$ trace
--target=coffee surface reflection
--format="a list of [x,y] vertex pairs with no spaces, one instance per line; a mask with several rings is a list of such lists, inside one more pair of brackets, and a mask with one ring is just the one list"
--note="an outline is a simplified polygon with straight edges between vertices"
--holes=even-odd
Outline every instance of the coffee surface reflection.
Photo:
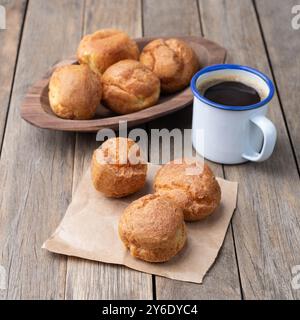
[[240,82],[234,81],[225,81],[220,83],[215,84],[204,91],[204,97],[208,99],[213,102],[223,105],[230,106],[247,106],[259,103],[261,99],[258,93],[255,89]]

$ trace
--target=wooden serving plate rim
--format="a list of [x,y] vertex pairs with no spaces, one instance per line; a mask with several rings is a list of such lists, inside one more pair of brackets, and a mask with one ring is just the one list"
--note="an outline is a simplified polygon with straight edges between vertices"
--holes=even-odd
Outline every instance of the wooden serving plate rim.
[[[41,128],[68,131],[91,132],[95,132],[103,128],[117,129],[120,122],[127,121],[128,127],[137,125],[155,119],[182,109],[191,103],[193,95],[189,87],[175,94],[174,97],[148,108],[140,111],[124,115],[119,115],[108,117],[86,120],[72,120],[59,118],[54,113],[52,114],[45,111],[42,105],[41,99],[43,92],[48,85],[52,73],[57,66],[68,64],[73,64],[77,62],[76,56],[60,61],[50,68],[43,78],[37,81],[28,91],[21,106],[21,117],[28,122],[36,126]],[[189,42],[194,42],[200,44],[205,43],[207,51],[212,50],[218,50],[219,56],[215,57],[217,61],[209,61],[209,65],[224,62],[226,55],[226,50],[219,45],[202,37],[188,36],[173,36],[176,38],[183,39]],[[143,42],[148,42],[158,38],[173,38],[173,37],[143,37],[135,39],[136,43]],[[178,104],[178,99],[182,100],[182,103]]]

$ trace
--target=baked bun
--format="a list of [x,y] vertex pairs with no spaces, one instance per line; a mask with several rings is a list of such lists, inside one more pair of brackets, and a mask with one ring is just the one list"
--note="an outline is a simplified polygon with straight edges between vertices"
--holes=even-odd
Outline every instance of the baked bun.
[[202,165],[193,161],[183,159],[181,163],[175,163],[172,161],[160,168],[155,177],[154,184],[155,191],[160,195],[163,196],[172,201],[183,210],[184,218],[187,221],[194,221],[203,219],[213,213],[215,209],[219,206],[221,198],[221,189],[211,170],[207,164]]
[[141,158],[141,152],[139,147],[133,140],[119,137],[121,138],[112,138],[103,143],[100,148],[96,149],[93,154],[91,170],[92,175],[92,179],[95,189],[103,193],[108,197],[113,197],[117,198],[126,196],[135,192],[142,188],[145,184],[147,171],[147,165]]
[[137,44],[124,32],[114,29],[103,29],[91,34],[83,37],[78,47],[77,54],[78,61],[82,64],[88,64],[93,71],[101,75],[108,67],[121,60],[126,59],[132,59],[139,60],[139,50]]
[[102,79],[103,89],[103,100],[106,105],[115,112],[121,114],[127,114],[144,109],[153,105],[158,101],[160,93],[160,82],[157,76],[138,61],[132,60],[123,60],[108,68],[103,75]]
[[49,84],[49,99],[50,105],[54,113],[61,118],[81,120],[93,118],[97,107],[100,103],[102,93],[101,82],[99,76],[92,72],[88,66],[84,65],[69,65],[65,66],[59,67],[52,74]]
[[145,46],[140,56],[140,62],[155,73],[161,81],[161,88],[163,92],[171,93],[182,89],[189,85],[191,79],[194,74],[199,68],[199,62],[192,48],[187,43],[182,40],[173,38],[168,40],[160,39],[153,40]]
[[177,254],[183,247],[186,241],[186,230],[181,209],[177,208],[172,202],[155,194],[149,194],[131,203],[125,210],[120,219],[119,226],[119,234],[121,239],[130,252],[132,256],[150,262],[164,262],[169,260]]

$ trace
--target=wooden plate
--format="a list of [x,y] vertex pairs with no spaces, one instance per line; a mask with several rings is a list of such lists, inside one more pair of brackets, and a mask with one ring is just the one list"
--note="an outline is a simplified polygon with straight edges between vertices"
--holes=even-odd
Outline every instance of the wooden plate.
[[[193,98],[190,88],[187,88],[175,94],[162,95],[156,105],[140,111],[126,115],[117,115],[103,105],[100,105],[94,118],[90,120],[72,120],[62,119],[56,116],[52,111],[49,104],[48,93],[48,85],[51,74],[56,67],[67,64],[72,64],[77,63],[76,58],[74,57],[60,62],[52,67],[43,78],[33,85],[29,90],[25,98],[21,107],[21,115],[23,119],[38,127],[43,128],[68,131],[95,132],[102,128],[108,128],[117,129],[120,121],[127,121],[128,127],[135,126],[174,112],[190,104]],[[226,50],[217,44],[201,37],[176,37],[184,40],[191,45],[198,57],[202,68],[209,65],[225,62]],[[149,42],[157,38],[140,38],[135,40],[141,49]]]

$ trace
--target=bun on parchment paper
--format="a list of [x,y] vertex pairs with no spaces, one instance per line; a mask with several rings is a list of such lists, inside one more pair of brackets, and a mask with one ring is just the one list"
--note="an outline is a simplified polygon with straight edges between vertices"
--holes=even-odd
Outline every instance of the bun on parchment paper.
[[172,202],[165,198],[161,197],[157,194],[150,194],[140,198],[132,203],[126,208],[119,221],[119,234],[121,239],[132,256],[145,261],[152,262],[164,262],[169,260],[173,257],[184,247],[186,240],[186,229],[181,209],[175,206]]
[[201,164],[197,162],[186,159],[172,161],[161,167],[155,176],[154,185],[155,192],[174,202],[174,204],[181,208],[183,212],[185,221],[193,221],[200,220],[212,214],[219,205],[221,200],[221,190],[219,184],[210,168],[207,164]]
[[117,198],[123,197],[133,193],[141,189],[144,185],[146,181],[147,169],[147,163],[144,162],[141,155],[141,151],[137,143],[130,139],[121,137],[109,139],[102,144],[100,148],[96,149],[93,154],[91,169],[91,172],[93,184],[96,190],[102,192],[105,196]]

